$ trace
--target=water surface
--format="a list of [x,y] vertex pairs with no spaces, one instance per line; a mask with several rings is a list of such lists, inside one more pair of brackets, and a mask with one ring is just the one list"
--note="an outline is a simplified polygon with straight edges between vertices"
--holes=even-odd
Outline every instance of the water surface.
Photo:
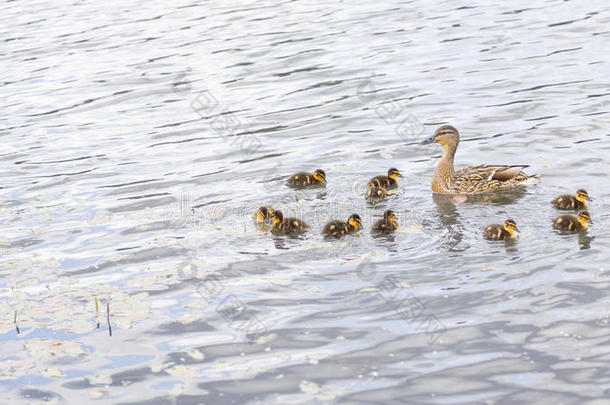
[[[0,6],[1,35],[0,192],[0,395],[7,403],[101,401],[109,403],[223,403],[602,404],[610,397],[608,266],[609,151],[608,4],[553,1],[493,3],[478,0],[469,2],[186,2],[7,2]],[[458,127],[462,137],[455,164],[494,163],[529,164],[528,172],[541,174],[539,185],[498,193],[489,199],[462,202],[432,195],[428,182],[441,154],[438,145],[417,145],[444,122]],[[596,225],[581,235],[560,235],[550,227],[557,213],[548,203],[554,196],[583,187],[595,198],[590,210]],[[305,219],[313,229],[300,238],[274,237],[251,223],[252,212],[264,203]],[[367,179],[396,166],[406,175],[388,201],[371,207],[363,199]],[[354,211],[364,218],[365,232],[335,242],[318,235],[327,219],[348,217]],[[288,174],[324,168],[329,182],[325,189],[296,191],[283,186]],[[483,241],[482,227],[513,217],[523,232],[517,243]],[[367,229],[388,207],[396,211],[401,229],[390,238],[372,238]]]

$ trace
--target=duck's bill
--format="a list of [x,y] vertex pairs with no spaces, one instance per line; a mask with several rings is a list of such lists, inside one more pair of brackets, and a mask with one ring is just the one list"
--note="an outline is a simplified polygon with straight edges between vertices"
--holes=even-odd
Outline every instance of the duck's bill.
[[594,225],[594,221],[591,219],[589,219],[588,222],[589,225]]
[[421,145],[425,145],[430,144],[435,142],[435,141],[434,137],[430,137],[430,138],[425,140],[421,142]]
[[514,230],[518,233],[520,233],[521,232],[519,228],[517,227],[515,227]]
[[590,197],[588,196],[584,198],[588,201],[592,201],[594,200]]

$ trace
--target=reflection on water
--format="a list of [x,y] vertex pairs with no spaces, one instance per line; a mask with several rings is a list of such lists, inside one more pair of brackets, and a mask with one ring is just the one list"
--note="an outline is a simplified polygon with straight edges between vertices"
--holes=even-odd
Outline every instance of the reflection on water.
[[[0,168],[0,392],[6,403],[105,401],[111,403],[534,403],[593,404],[608,399],[607,358],[609,273],[607,269],[608,151],[608,62],[605,53],[609,5],[548,1],[526,6],[472,2],[467,5],[354,2],[180,2],[170,4],[138,1],[118,7],[101,1],[61,4],[8,2],[0,6],[3,61]],[[541,175],[541,184],[467,198],[433,195],[428,187],[439,151],[418,144],[444,122],[454,124],[463,136],[455,164],[528,164]],[[553,231],[551,198],[583,187],[596,198],[589,209],[596,224],[583,234],[565,235]],[[251,214],[264,204],[305,220],[312,228],[299,238],[279,237],[256,227]],[[371,206],[364,199],[367,180],[396,166],[405,176],[387,200]],[[363,231],[337,240],[325,240],[320,232],[327,220],[347,218],[353,212],[363,217]],[[328,183],[325,189],[293,190],[284,185],[290,173],[324,168]],[[485,241],[483,227],[513,217],[522,232],[517,241]],[[370,227],[388,208],[397,212],[398,232],[386,237],[372,237]]]

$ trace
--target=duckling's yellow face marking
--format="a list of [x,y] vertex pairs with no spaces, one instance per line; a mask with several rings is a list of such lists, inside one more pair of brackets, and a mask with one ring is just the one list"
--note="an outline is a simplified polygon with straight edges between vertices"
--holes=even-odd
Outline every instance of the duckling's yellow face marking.
[[318,181],[321,182],[325,182],[326,176],[324,171],[320,169],[318,169],[313,173],[313,177]]
[[509,219],[505,221],[504,225],[504,229],[512,235],[517,232],[518,232],[517,226],[515,221],[511,219]]
[[361,218],[356,214],[352,214],[348,220],[348,222],[351,226],[355,228],[359,228],[361,226],[362,222]]
[[283,214],[279,211],[273,211],[271,214],[271,219],[273,223],[274,224],[278,224],[282,222],[283,218]]
[[388,177],[392,179],[397,179],[395,178],[401,177],[401,175],[398,169],[392,168],[388,170]]
[[580,212],[577,217],[580,223],[584,225],[591,223],[591,219],[590,214],[586,211],[582,211],[584,212]]
[[583,189],[579,189],[576,193],[576,197],[580,202],[591,201],[591,199],[588,194],[587,191]]

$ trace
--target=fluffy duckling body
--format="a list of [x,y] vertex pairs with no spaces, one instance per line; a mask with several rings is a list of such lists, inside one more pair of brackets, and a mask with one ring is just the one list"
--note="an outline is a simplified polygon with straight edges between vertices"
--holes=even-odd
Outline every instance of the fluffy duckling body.
[[328,222],[323,229],[322,234],[326,237],[339,237],[348,234],[355,233],[361,227],[362,221],[359,215],[355,214],[352,214],[347,221],[335,220]]
[[380,202],[386,198],[388,194],[386,189],[382,187],[377,186],[371,182],[368,184],[369,188],[366,193],[365,198],[368,202],[372,203],[376,203]]
[[517,226],[515,221],[511,219],[507,219],[503,224],[493,224],[486,227],[484,231],[484,235],[486,239],[493,240],[503,240],[514,239],[518,237],[518,232]]
[[293,217],[284,218],[282,212],[278,210],[274,210],[271,215],[273,225],[272,232],[283,235],[298,233],[303,232],[309,228],[307,224],[301,220]]
[[575,195],[563,195],[558,197],[551,202],[557,208],[561,210],[579,210],[584,209],[588,207],[587,201],[592,201],[588,194],[586,190],[582,189],[578,189]]
[[440,143],[443,147],[442,157],[434,173],[431,186],[433,192],[447,194],[476,194],[490,192],[495,190],[509,188],[524,184],[530,184],[538,181],[538,175],[530,176],[521,170],[529,165],[480,165],[467,167],[456,171],[454,169],[454,158],[460,139],[457,129],[449,125],[444,125],[437,129],[432,137],[421,144]]
[[384,218],[379,220],[375,222],[371,230],[372,234],[388,234],[394,231],[398,228],[398,224],[396,220],[395,213],[391,210],[386,210],[384,213]]
[[268,223],[271,223],[272,212],[274,211],[272,207],[268,206],[262,206],[257,209],[257,211],[253,214],[253,218],[256,223],[260,225]]
[[314,173],[302,172],[297,173],[293,175],[286,181],[289,186],[298,187],[321,186],[326,184],[326,176],[324,170],[318,168]]
[[576,215],[570,214],[562,215],[556,218],[553,222],[553,227],[561,231],[574,232],[580,232],[586,230],[592,222],[589,212],[583,211]]
[[385,188],[383,189],[393,188],[397,187],[398,183],[397,178],[402,176],[399,171],[395,168],[390,168],[387,175],[379,175],[372,178],[368,183],[380,188]]

